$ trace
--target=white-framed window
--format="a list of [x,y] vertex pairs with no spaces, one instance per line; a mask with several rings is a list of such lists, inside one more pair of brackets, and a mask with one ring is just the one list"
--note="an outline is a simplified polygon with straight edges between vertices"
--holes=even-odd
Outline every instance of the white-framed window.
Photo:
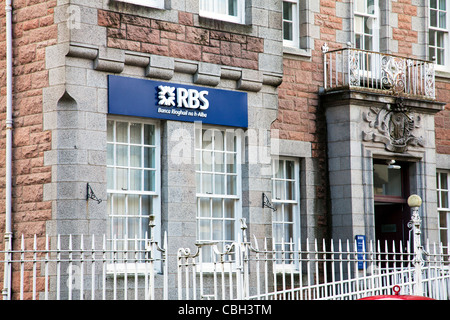
[[236,23],[243,24],[245,23],[245,0],[199,0],[200,9],[199,12],[200,16],[213,19]]
[[[232,129],[203,128],[196,128],[195,137],[196,186],[197,208],[197,238],[200,243],[216,243],[219,249],[223,251],[226,245],[236,241],[239,230],[238,222],[241,216],[241,169],[240,165],[241,149],[241,137]],[[212,252],[204,252],[204,262],[212,262]]]
[[137,5],[155,8],[162,9],[164,9],[164,1],[166,0],[114,0],[118,2],[123,2]]
[[[157,241],[160,237],[160,225],[161,221],[160,210],[160,135],[159,126],[155,123],[138,120],[134,121],[117,118],[109,118],[107,124],[107,209],[109,217],[108,234],[108,242],[112,249],[119,250],[145,249],[146,241],[151,237],[149,223],[152,215],[156,224],[153,236]],[[126,258],[119,254],[116,258]]]
[[449,25],[450,27],[448,9],[450,4],[448,0],[430,0],[429,3],[429,58],[434,59],[439,70],[448,69],[449,62],[449,52],[448,48],[449,42]]
[[283,3],[283,45],[285,46],[298,48],[300,44],[300,17],[299,0],[284,0]]
[[[272,182],[272,202],[276,210],[273,214],[272,222],[273,238],[274,247],[277,252],[276,260],[277,264],[287,266],[291,265],[296,266],[294,253],[299,242],[300,234],[300,212],[299,161],[296,159],[279,157],[279,159],[273,159],[272,164],[273,171]],[[280,252],[286,252],[284,255]]]
[[437,186],[437,204],[439,216],[440,241],[446,249],[448,254],[448,245],[450,241],[450,172],[438,171],[436,176],[437,178],[436,184]]
[[355,48],[370,51],[379,51],[379,32],[380,28],[379,15],[379,7],[378,0],[354,0],[354,40]]

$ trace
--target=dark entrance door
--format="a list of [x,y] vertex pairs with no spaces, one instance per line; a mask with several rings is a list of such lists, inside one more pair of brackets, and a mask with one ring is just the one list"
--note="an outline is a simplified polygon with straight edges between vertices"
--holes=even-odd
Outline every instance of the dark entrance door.
[[408,170],[409,164],[404,162],[394,162],[387,160],[374,160],[374,183],[375,217],[375,232],[376,238],[380,243],[382,250],[388,250],[392,252],[394,243],[395,243],[395,252],[405,251],[409,237],[409,229],[407,225],[410,220],[409,208],[407,205],[407,197],[409,194]]
[[[392,245],[393,243],[397,244],[395,248],[396,251],[405,250],[409,236],[409,230],[407,226],[408,222],[409,222],[407,205],[403,203],[375,203],[375,228],[376,238],[380,241],[380,245],[385,249],[385,244],[387,243],[389,249],[392,249]],[[402,246],[400,249],[400,242]]]

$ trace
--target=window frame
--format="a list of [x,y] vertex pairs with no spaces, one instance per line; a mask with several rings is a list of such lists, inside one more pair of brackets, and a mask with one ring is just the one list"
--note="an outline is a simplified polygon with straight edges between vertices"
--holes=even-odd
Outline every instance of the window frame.
[[[236,5],[237,9],[237,17],[229,14],[225,14],[219,13],[213,9],[214,10],[208,10],[204,8],[203,1],[213,1],[212,6],[216,6],[219,0],[199,0],[199,14],[201,17],[228,22],[239,24],[245,24],[245,0],[235,0],[237,1]],[[226,0],[231,1],[233,0]]]
[[[450,240],[450,171],[438,170],[436,174],[436,180],[437,202],[437,207],[439,219],[439,237],[440,241],[448,254]],[[443,176],[445,176],[447,188],[446,189],[442,188],[442,182]],[[443,242],[442,236],[446,232],[447,241]],[[444,200],[443,201],[444,196],[446,198],[447,206],[443,206]],[[445,224],[442,220],[442,214],[444,214],[446,219]]]
[[[196,197],[197,207],[196,218],[197,242],[200,244],[220,244],[224,245],[236,242],[239,238],[239,233],[240,229],[238,224],[242,216],[242,171],[241,167],[242,147],[242,139],[240,134],[234,129],[212,126],[196,125],[195,132],[195,144],[194,148],[196,184]],[[225,239],[213,240],[213,233],[212,222],[220,220],[224,223],[230,220],[234,221],[233,239],[229,240]],[[220,200],[222,203],[222,209],[225,210],[225,200],[234,200],[234,218],[227,218],[224,210],[221,217],[213,217],[213,200]],[[222,149],[216,149],[214,143],[214,139],[211,140],[211,149],[203,149],[203,141],[209,141],[204,139],[205,132],[214,132],[218,131],[224,134],[223,140],[225,141]],[[210,239],[202,239],[200,222],[206,220],[210,220],[210,229],[209,231]],[[215,175],[224,175],[224,181],[225,185],[224,189],[225,193],[219,193],[215,192],[216,184]],[[215,153],[223,153],[224,165],[223,171],[215,171],[216,161],[215,163]],[[235,176],[236,189],[234,194],[228,194],[227,189],[227,176]],[[201,201],[206,199],[210,202],[210,217],[201,216]],[[211,192],[205,191],[202,178],[204,174],[208,174],[212,175]],[[235,172],[228,172],[226,167],[228,163],[227,160],[227,155],[235,155]],[[211,152],[211,171],[205,170],[203,167],[204,153]],[[227,150],[227,133],[233,135],[235,139],[234,151]],[[212,255],[205,252],[201,255],[206,259],[206,271],[209,270],[207,266],[212,266],[214,260]],[[222,237],[226,231],[225,225],[223,225]],[[197,132],[202,131],[201,137]]]
[[[122,242],[127,243],[134,242],[145,248],[148,244],[148,240],[153,239],[159,242],[161,241],[161,130],[159,122],[149,119],[145,119],[115,116],[108,116],[107,122],[108,127],[111,120],[114,124],[113,133],[114,134],[113,141],[107,140],[107,146],[113,145],[113,157],[116,158],[116,145],[126,145],[130,151],[130,146],[139,146],[143,149],[151,146],[154,150],[154,168],[148,169],[148,171],[155,171],[154,184],[155,182],[154,190],[150,191],[138,190],[118,189],[115,183],[116,177],[116,172],[112,176],[114,185],[111,189],[109,174],[107,172],[107,188],[108,202],[107,206],[108,224],[108,231],[107,242],[111,249],[122,250],[117,248],[117,243]],[[152,211],[148,216],[142,215],[142,203],[140,202],[139,214],[136,216],[125,213],[122,218],[125,220],[135,216],[142,220],[148,218],[149,222],[152,217],[155,226],[151,231],[150,227],[147,234],[141,234],[142,238],[130,237],[126,231],[127,238],[119,239],[115,237],[118,235],[113,235],[112,228],[114,228],[112,218],[117,215],[112,214],[112,196],[124,195],[125,199],[130,196],[138,196],[140,201],[142,196],[152,196]],[[141,140],[141,144],[131,143],[130,136],[130,130],[131,124],[141,124],[144,131],[144,125],[150,125],[154,126],[154,145],[147,145]],[[145,262],[116,263],[107,266],[108,272],[113,269],[117,272],[144,272],[146,267]],[[127,142],[117,142],[116,127],[118,122],[127,123]],[[127,166],[117,166],[115,160],[112,165],[107,162],[106,169],[120,168],[129,170],[133,170],[137,168],[130,165],[130,161]],[[144,161],[145,151],[140,158]],[[145,171],[143,162],[140,168]],[[155,257],[159,257],[160,253],[158,251]],[[160,268],[159,264],[156,264],[156,268]],[[107,158],[109,152],[107,147]],[[125,202],[123,206],[128,206]],[[127,229],[126,225],[122,228]],[[128,176],[128,185],[130,180]],[[131,254],[134,252],[130,249]],[[144,184],[144,180],[140,183]]]
[[136,5],[154,8],[160,9],[164,9],[165,7],[165,0],[114,0],[118,2],[128,3]]
[[[365,7],[364,12],[357,11],[357,6],[356,2],[359,0],[354,0],[353,5],[353,34],[354,48],[364,50],[375,52],[380,52],[380,13],[379,0],[373,0],[374,12],[373,14],[368,12],[369,5],[368,0],[361,0],[365,2]],[[365,47],[357,48],[356,43],[356,35],[360,33],[356,29],[356,17],[360,17],[367,18],[372,19],[372,31],[373,29],[372,38],[372,47],[370,50]],[[364,29],[362,35],[365,36]],[[362,42],[364,43],[364,39]]]
[[[445,18],[446,25],[445,29],[438,26],[434,27],[432,24],[431,10],[441,11],[439,7],[439,1],[437,0],[437,8],[431,8],[431,0],[428,3],[428,50],[429,60],[433,59],[433,56],[430,55],[430,50],[433,46],[435,54],[435,64],[436,70],[441,71],[450,71],[450,11],[449,13],[450,5],[450,0],[445,0],[446,6],[446,20]],[[443,35],[443,48],[444,52],[443,57],[444,60],[443,64],[438,64],[437,53],[438,46],[437,45],[437,33],[442,31]],[[431,32],[434,31],[436,35],[435,39],[435,44],[431,47]],[[437,23],[439,23],[439,18],[437,15]]]
[[[282,259],[276,259],[275,264],[277,273],[288,270],[293,271],[299,269],[297,256],[298,252],[298,247],[301,235],[300,199],[300,161],[298,158],[290,157],[282,157],[272,158],[272,176],[271,180],[272,184],[272,202],[274,206],[283,208],[287,204],[291,204],[293,212],[292,221],[287,221],[283,220],[281,224],[292,224],[292,242],[286,243],[282,239],[282,243],[278,243],[275,238],[274,224],[278,222],[275,219],[276,212],[273,213],[272,218],[272,240],[274,248],[278,244],[290,245],[291,247],[290,252],[293,252],[293,256],[288,259],[293,259],[293,263],[278,263],[277,261]],[[276,181],[282,181],[286,182],[290,181],[293,182],[294,199],[282,199],[276,197]],[[294,178],[290,179],[286,178],[286,164],[283,165],[284,176],[280,178],[275,177],[279,164],[281,161],[285,163],[288,161],[293,162],[294,166]],[[285,183],[284,186],[286,188]]]
[[[300,0],[283,0],[283,10],[282,14],[283,32],[283,46],[289,47],[300,48]],[[286,20],[284,17],[284,3],[292,3],[292,20]],[[292,24],[292,40],[288,40],[284,38],[285,32],[284,34],[285,29],[284,28],[285,22],[288,22]]]

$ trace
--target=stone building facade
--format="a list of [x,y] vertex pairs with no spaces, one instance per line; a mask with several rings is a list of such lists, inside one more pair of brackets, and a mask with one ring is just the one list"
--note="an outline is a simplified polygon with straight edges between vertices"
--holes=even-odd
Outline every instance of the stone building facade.
[[[447,14],[432,1],[297,0],[281,1],[235,0],[225,7],[210,7],[203,0],[94,0],[16,0],[12,2],[13,70],[12,241],[19,237],[44,239],[46,234],[107,235],[125,243],[127,239],[143,239],[150,219],[154,216],[158,240],[167,231],[170,252],[182,247],[194,247],[197,241],[217,241],[223,244],[237,239],[241,220],[245,219],[249,233],[259,239],[268,238],[277,246],[294,238],[331,238],[353,239],[357,234],[372,239],[406,240],[408,216],[407,195],[417,192],[423,199],[424,237],[446,242],[449,219],[450,136],[449,75],[445,67],[447,50],[430,41],[435,26],[431,21],[436,11]],[[437,59],[434,96],[404,94],[360,85],[336,87],[326,85],[324,72],[333,62],[325,63],[324,47],[329,51],[349,48],[404,57],[417,61]],[[382,115],[388,106],[417,121],[407,136],[424,139],[403,149],[390,149],[379,139],[374,138],[372,119]],[[0,4],[1,124],[6,127],[7,84],[5,10],[7,0]],[[0,230],[6,230],[6,130],[2,130],[0,161],[1,169]],[[402,188],[399,194],[384,193],[389,185]],[[222,97],[216,107],[208,98]],[[449,32],[439,27],[439,36],[446,37]],[[9,237],[0,237],[0,245],[4,246]],[[375,73],[374,65],[361,70]]]

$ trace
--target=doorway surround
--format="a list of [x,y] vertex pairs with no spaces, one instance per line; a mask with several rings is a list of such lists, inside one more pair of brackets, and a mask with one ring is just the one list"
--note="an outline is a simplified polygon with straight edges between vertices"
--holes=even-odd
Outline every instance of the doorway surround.
[[402,196],[406,199],[412,192],[420,195],[424,201],[420,211],[423,220],[424,236],[432,240],[438,239],[438,220],[435,189],[436,160],[434,115],[443,109],[443,104],[431,99],[426,99],[418,97],[393,95],[355,88],[337,90],[321,93],[321,102],[325,110],[327,125],[327,144],[331,219],[332,223],[330,236],[334,239],[354,240],[356,235],[365,235],[367,240],[376,240],[374,173],[374,161],[395,161],[408,165],[407,193]]

